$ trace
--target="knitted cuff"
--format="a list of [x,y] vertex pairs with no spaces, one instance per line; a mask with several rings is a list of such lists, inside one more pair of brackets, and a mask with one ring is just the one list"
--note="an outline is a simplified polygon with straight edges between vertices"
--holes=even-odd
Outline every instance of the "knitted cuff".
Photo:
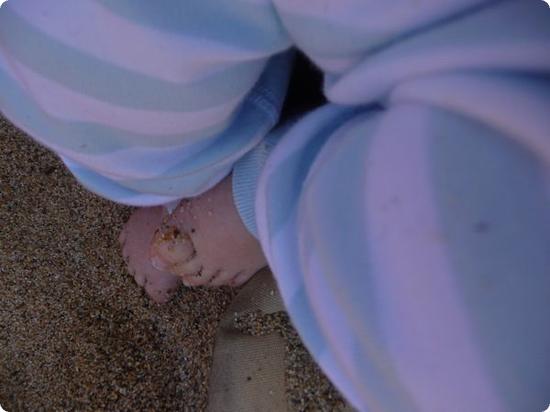
[[286,128],[281,128],[272,132],[259,144],[238,161],[234,164],[232,179],[233,198],[235,205],[242,220],[248,230],[254,237],[258,238],[255,209],[255,199],[258,181],[261,173],[269,155]]

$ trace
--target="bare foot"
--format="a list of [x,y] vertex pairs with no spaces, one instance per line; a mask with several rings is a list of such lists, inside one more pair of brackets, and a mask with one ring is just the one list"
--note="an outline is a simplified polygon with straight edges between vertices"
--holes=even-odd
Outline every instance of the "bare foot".
[[119,238],[128,267],[138,284],[144,287],[148,295],[155,301],[161,303],[168,301],[175,293],[181,281],[188,286],[220,286],[224,285],[237,286],[241,285],[267,264],[258,241],[247,231],[234,205],[232,193],[231,175],[212,189],[198,197],[181,201],[175,211],[169,217],[162,207],[142,208],[135,211],[126,224]]
[[231,176],[228,176],[216,186],[207,192],[195,198],[183,200],[154,236],[150,251],[153,265],[160,270],[180,276],[186,286],[219,286],[223,285],[238,286],[244,283],[260,269],[267,264],[259,243],[246,229],[234,205],[232,193]]
[[160,271],[151,265],[149,257],[149,248],[154,235],[156,231],[161,224],[165,213],[163,207],[153,207],[151,208],[141,208],[136,210],[125,225],[119,237],[119,242],[121,243],[123,255],[129,270],[138,285],[142,286],[151,299],[158,303],[165,303],[175,294],[181,283],[180,278],[169,273]]

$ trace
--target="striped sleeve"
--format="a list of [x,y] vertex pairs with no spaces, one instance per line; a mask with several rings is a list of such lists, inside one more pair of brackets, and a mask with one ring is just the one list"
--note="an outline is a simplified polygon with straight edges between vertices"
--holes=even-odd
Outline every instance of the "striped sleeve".
[[257,185],[256,222],[263,250],[274,272],[289,314],[313,357],[351,403],[360,411],[491,411],[545,410],[550,402],[550,335],[547,298],[550,294],[550,116],[550,9],[541,1],[400,0],[394,1],[320,1],[274,0],[291,38],[325,71],[325,93],[330,103],[298,121],[281,139],[267,159]]
[[120,202],[139,205],[156,204],[202,192],[228,173],[233,163],[259,141],[276,120],[284,94],[288,69],[288,56],[282,53],[289,47],[289,41],[267,1],[257,0],[230,1],[163,1],[163,8],[148,1],[118,1],[19,0],[6,3],[0,12],[0,109],[7,118],[59,155],[84,185],[104,196]]

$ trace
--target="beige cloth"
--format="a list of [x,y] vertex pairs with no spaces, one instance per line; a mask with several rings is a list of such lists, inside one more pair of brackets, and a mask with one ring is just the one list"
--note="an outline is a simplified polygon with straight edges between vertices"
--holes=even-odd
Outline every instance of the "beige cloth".
[[250,336],[236,329],[234,320],[237,314],[241,315],[245,313],[260,311],[264,314],[274,313],[284,309],[276,284],[270,271],[266,269],[255,275],[238,294],[222,319],[216,337],[209,387],[209,401],[207,412],[252,412],[287,411],[285,388],[285,341],[277,332],[261,336]]

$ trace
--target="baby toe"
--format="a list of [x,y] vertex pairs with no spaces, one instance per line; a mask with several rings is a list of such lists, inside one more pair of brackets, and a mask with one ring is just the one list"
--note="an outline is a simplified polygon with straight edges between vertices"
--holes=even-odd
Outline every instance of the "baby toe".
[[172,266],[173,271],[171,272],[182,278],[189,276],[199,276],[203,269],[203,265],[199,259],[198,259],[196,254],[193,254],[190,259],[186,261],[180,262]]
[[145,285],[145,290],[148,296],[153,300],[158,303],[164,303],[170,300],[171,298],[176,292],[181,282],[181,280],[177,277],[169,274],[163,273],[156,273],[154,277],[150,277]]
[[228,281],[228,285],[233,287],[237,287],[242,285],[248,281],[255,273],[255,272],[247,270],[240,272],[233,276],[233,278]]
[[146,276],[143,272],[139,271],[131,270],[131,274],[133,275],[135,281],[138,285],[143,287],[145,285],[146,281]]
[[193,244],[189,236],[181,232],[176,227],[171,227],[166,230],[157,232],[154,237],[150,249],[150,257],[151,263],[156,269],[176,274],[179,273],[178,265],[191,259],[195,252]]
[[221,271],[207,271],[201,269],[198,273],[194,274],[188,274],[181,276],[183,284],[189,287],[193,287],[209,285],[212,279],[216,277]]
[[229,285],[230,281],[235,278],[235,274],[231,272],[222,271],[218,271],[220,272],[210,280],[209,285],[210,286],[214,287],[218,287],[226,285]]
[[123,246],[125,245],[127,238],[127,233],[125,229],[124,229],[119,233],[118,240],[119,244]]

